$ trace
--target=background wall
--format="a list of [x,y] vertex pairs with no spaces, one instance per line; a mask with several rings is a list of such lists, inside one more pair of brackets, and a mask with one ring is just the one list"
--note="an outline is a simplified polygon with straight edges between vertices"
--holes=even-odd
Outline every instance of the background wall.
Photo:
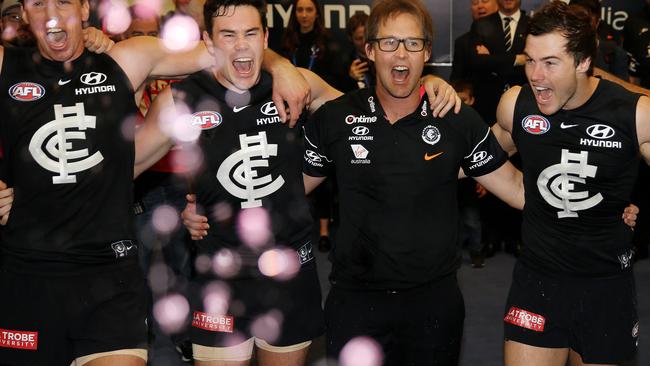
[[[470,7],[471,0],[423,0],[432,15],[435,29],[435,37],[431,62],[436,67],[437,71],[443,74],[447,73],[452,61],[454,39],[469,30],[471,22]],[[346,47],[345,34],[345,25],[348,18],[357,11],[364,11],[369,13],[372,0],[320,0],[324,10],[324,18],[325,26],[331,31],[333,36],[341,43],[342,47]],[[644,0],[603,0],[602,14],[601,18],[620,31],[628,15],[640,10],[645,2]],[[270,38],[272,47],[279,43],[282,31],[288,22],[291,9],[291,2],[284,0],[266,0],[269,2],[267,18],[271,32]],[[528,12],[540,6],[546,0],[522,0],[522,8]]]

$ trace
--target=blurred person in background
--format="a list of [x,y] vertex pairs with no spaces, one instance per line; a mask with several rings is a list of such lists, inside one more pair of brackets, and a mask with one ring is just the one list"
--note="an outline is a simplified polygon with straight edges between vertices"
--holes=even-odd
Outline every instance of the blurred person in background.
[[[134,204],[136,233],[139,244],[138,251],[139,263],[148,287],[150,302],[148,319],[149,335],[149,366],[176,365],[182,362],[188,362],[192,360],[191,344],[185,332],[170,335],[161,328],[159,323],[153,315],[153,304],[172,291],[186,293],[185,288],[192,274],[192,255],[186,232],[178,226],[169,232],[162,232],[156,228],[157,224],[153,219],[157,210],[171,207],[180,212],[184,206],[184,196],[188,187],[183,175],[185,170],[175,155],[182,146],[175,146],[170,152],[134,181]],[[123,35],[124,39],[139,36],[159,37],[161,20],[155,12],[136,4],[130,7],[131,23]],[[177,79],[155,79],[149,81],[136,90],[135,96],[138,107],[138,124],[142,123],[152,102],[165,87]],[[151,272],[159,268],[170,269],[171,280],[163,286],[151,286]]]
[[3,0],[1,8],[1,13],[2,45],[6,47],[34,47],[36,44],[35,39],[28,25],[23,18],[21,0]]
[[348,69],[348,82],[344,91],[351,91],[355,89],[360,89],[369,87],[374,81],[375,77],[372,69],[372,65],[366,54],[365,47],[365,27],[368,17],[366,13],[362,12],[358,12],[349,18],[346,27],[346,33],[353,46],[352,55],[351,53]]
[[[332,50],[339,48],[330,41],[330,37],[323,23],[322,8],[317,0],[294,0],[292,4],[292,10],[288,25],[282,36],[280,53],[289,59],[297,67],[308,69],[318,75],[330,85],[342,90],[345,88],[346,78],[340,60]],[[332,245],[330,235],[330,222],[333,218],[334,208],[334,189],[330,180],[316,188],[310,198],[313,205],[314,216],[318,220],[319,250],[328,251]]]
[[[470,53],[476,52],[472,39],[471,33],[467,32],[457,38],[454,43],[454,49],[450,81],[466,80],[471,76],[468,64]],[[497,0],[469,0],[472,18],[475,21],[480,18],[490,15],[498,11]]]

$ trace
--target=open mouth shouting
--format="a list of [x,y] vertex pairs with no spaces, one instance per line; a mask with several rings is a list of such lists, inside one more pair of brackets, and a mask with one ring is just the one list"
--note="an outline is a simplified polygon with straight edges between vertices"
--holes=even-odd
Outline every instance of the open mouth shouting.
[[393,79],[397,82],[403,82],[407,80],[410,73],[410,71],[408,67],[401,65],[397,65],[399,66],[394,66],[391,70],[391,74]]
[[48,27],[46,31],[46,38],[48,45],[54,49],[62,49],[65,45],[67,38],[67,32],[60,28],[54,27]]
[[535,95],[536,99],[539,104],[546,104],[551,100],[552,96],[552,89],[540,86],[534,86],[533,88],[535,91]]
[[249,57],[240,57],[233,60],[232,64],[234,68],[237,73],[243,76],[249,75],[252,73],[253,67],[253,58]]

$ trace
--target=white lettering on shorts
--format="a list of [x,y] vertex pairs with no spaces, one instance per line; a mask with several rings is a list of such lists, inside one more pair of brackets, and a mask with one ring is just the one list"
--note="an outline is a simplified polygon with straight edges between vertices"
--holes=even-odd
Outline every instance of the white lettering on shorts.
[[10,348],[26,350],[37,350],[38,344],[38,332],[0,329],[0,347],[6,348]]
[[543,332],[545,325],[545,317],[541,315],[530,312],[513,306],[509,310],[503,320],[507,323],[534,331],[539,332]]
[[192,326],[198,328],[205,330],[214,332],[218,332],[233,333],[234,329],[234,319],[232,316],[224,315],[220,315],[194,311],[193,315]]

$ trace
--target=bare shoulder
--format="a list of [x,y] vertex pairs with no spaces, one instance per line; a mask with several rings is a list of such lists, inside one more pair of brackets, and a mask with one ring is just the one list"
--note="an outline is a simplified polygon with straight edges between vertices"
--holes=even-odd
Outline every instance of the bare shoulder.
[[514,111],[516,102],[518,97],[521,90],[521,86],[514,86],[506,91],[502,96],[499,102],[497,109],[497,122],[499,126],[508,131],[511,131],[512,127]]
[[646,143],[650,143],[650,98],[646,96],[641,96],[638,101],[636,109],[636,121],[637,135],[640,145]]

